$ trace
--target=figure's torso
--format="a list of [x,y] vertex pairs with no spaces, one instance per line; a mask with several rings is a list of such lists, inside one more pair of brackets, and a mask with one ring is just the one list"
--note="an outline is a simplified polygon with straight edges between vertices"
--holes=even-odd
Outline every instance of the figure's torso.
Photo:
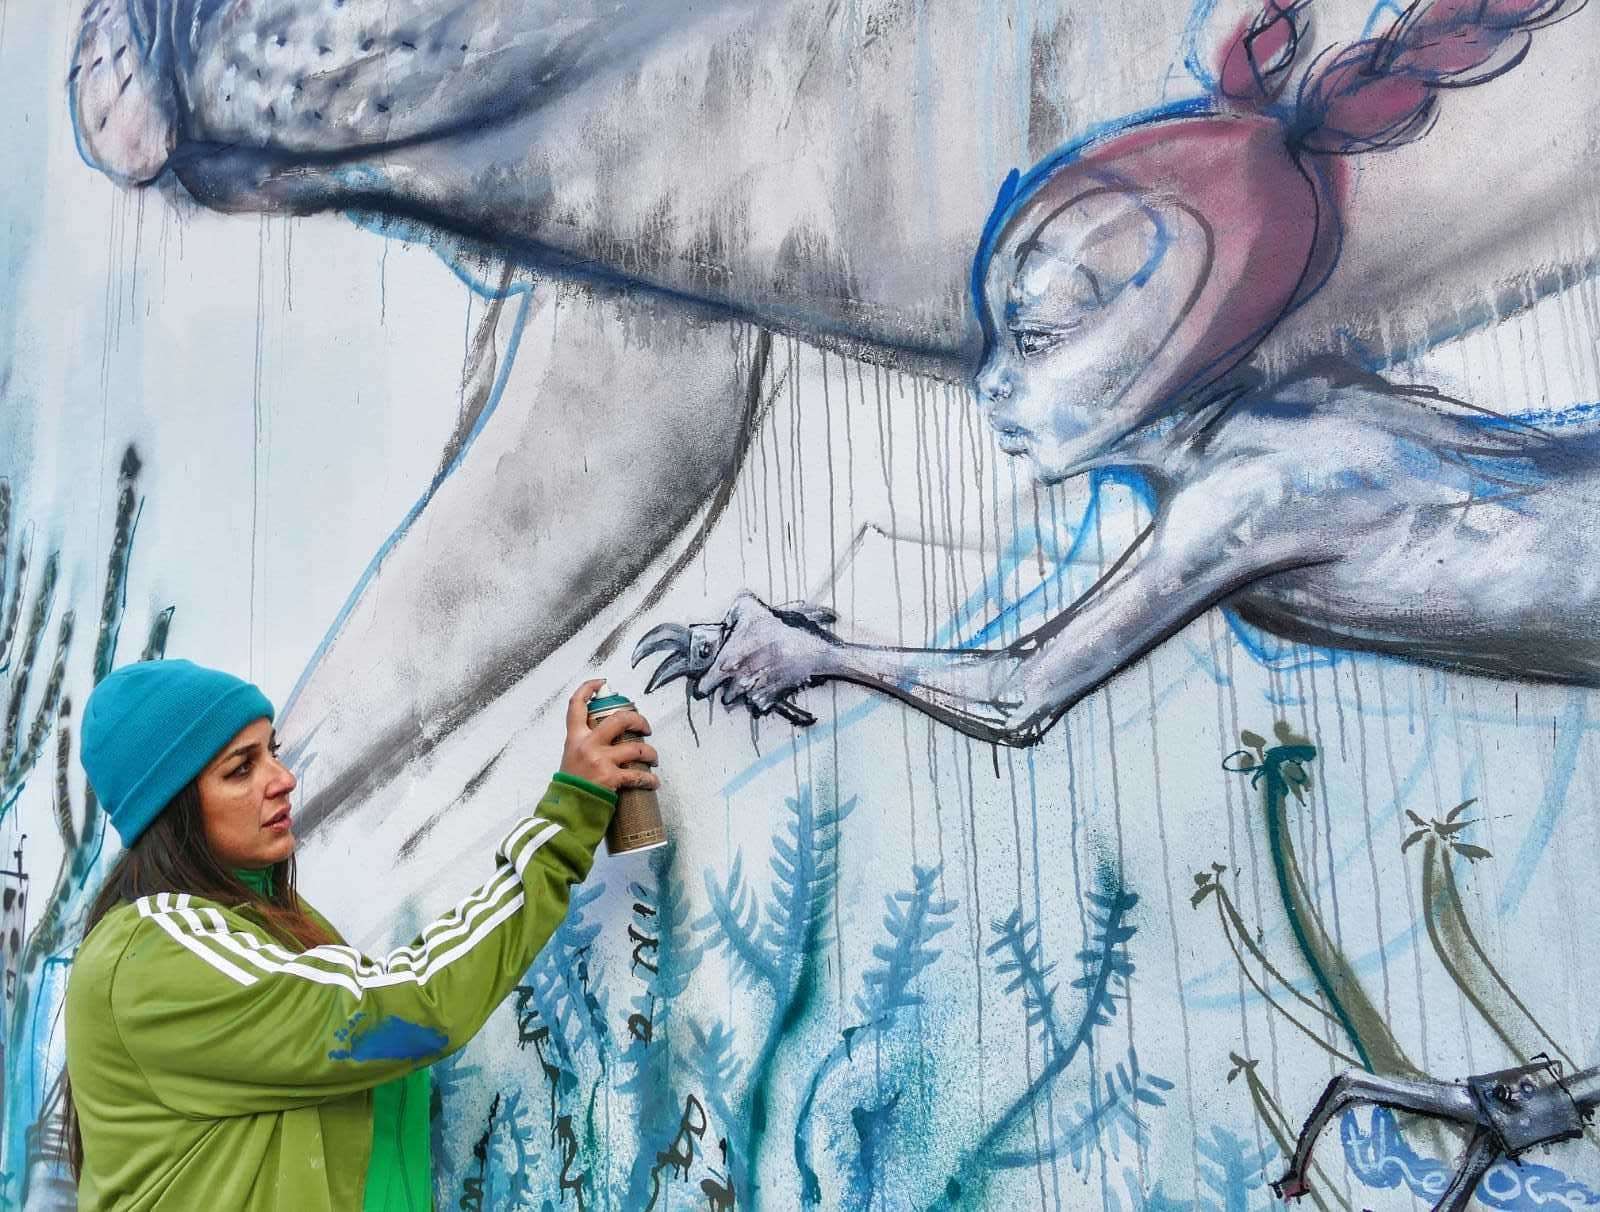
[[1224,513],[1234,484],[1251,484],[1250,525],[1257,542],[1293,543],[1298,566],[1266,576],[1233,595],[1228,604],[1250,621],[1288,639],[1387,652],[1493,675],[1600,684],[1600,425],[1578,413],[1538,430],[1478,414],[1461,405],[1358,383],[1305,379],[1237,405],[1191,470]]

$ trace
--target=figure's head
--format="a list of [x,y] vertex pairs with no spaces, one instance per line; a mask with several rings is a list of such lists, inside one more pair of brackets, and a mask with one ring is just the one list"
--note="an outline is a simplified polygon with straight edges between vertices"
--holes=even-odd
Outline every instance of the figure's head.
[[[257,687],[231,675],[179,660],[142,662],[113,671],[93,690],[84,715],[82,760],[97,797],[127,847],[202,847],[220,870],[262,870],[287,861],[295,850],[289,799],[295,778],[276,758],[272,705]],[[190,856],[206,866],[204,855]]]
[[985,334],[984,357],[975,382],[981,402],[1007,453],[1028,455],[1040,480],[1051,482],[1103,463],[1120,440],[1166,411],[1185,390],[1213,379],[1241,360],[1293,302],[1333,241],[1327,186],[1293,157],[1277,122],[1260,116],[1217,114],[1165,116],[1088,145],[1024,183],[1002,204],[974,274],[974,292]]
[[1307,0],[1265,0],[1256,19],[1241,24],[1227,44],[1206,98],[1114,123],[1004,184],[978,249],[970,287],[985,339],[975,390],[1004,451],[1031,458],[1037,477],[1048,483],[1119,459],[1118,445],[1131,433],[1163,416],[1239,364],[1284,315],[1322,285],[1338,257],[1346,157],[1411,142],[1427,132],[1440,89],[1480,84],[1515,66],[1527,49],[1530,31],[1582,7],[1567,0],[1418,0],[1383,34],[1319,56],[1302,75],[1291,99],[1282,101],[1295,64]]

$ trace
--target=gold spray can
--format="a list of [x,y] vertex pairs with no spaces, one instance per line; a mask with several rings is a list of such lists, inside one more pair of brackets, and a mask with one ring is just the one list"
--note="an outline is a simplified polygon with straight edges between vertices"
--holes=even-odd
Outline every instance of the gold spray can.
[[[648,788],[627,787],[619,790],[617,804],[606,834],[607,850],[613,856],[649,850],[666,844],[667,838],[656,792]],[[634,704],[626,696],[611,693],[589,700],[587,723],[592,729],[605,718],[633,708]],[[648,770],[650,766],[643,762],[628,763],[631,769]],[[643,739],[641,735],[630,731],[622,735],[625,740]]]

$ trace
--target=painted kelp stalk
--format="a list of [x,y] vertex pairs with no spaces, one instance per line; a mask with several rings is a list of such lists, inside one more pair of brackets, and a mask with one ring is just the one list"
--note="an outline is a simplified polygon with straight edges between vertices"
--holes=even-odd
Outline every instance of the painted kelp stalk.
[[[1303,1006],[1333,1018],[1363,1066],[1373,1072],[1414,1076],[1420,1072],[1404,1053],[1381,1014],[1365,992],[1321,918],[1296,853],[1288,811],[1290,798],[1303,807],[1311,780],[1306,767],[1319,755],[1310,739],[1296,735],[1284,720],[1274,724],[1275,745],[1249,730],[1240,735],[1246,748],[1231,752],[1223,761],[1224,769],[1249,776],[1250,785],[1261,790],[1266,819],[1268,846],[1281,905],[1302,959],[1322,997],[1325,1010],[1298,993],[1286,980],[1282,982]],[[1249,940],[1235,910],[1224,923],[1233,928],[1234,937]],[[1224,890],[1217,884],[1219,910],[1232,909]],[[1208,887],[1197,878],[1200,887],[1192,901],[1197,906]],[[1318,1036],[1307,1030],[1307,1036],[1326,1048]]]
[[[936,649],[847,643],[795,603],[776,611],[751,593],[739,595],[720,623],[687,628],[653,681],[685,676],[698,696],[793,718],[795,692],[830,681],[851,682],[894,697],[972,737],[1012,745],[1032,745],[1074,704],[1214,605],[1289,641],[1383,653],[1494,677],[1600,686],[1600,583],[1573,570],[1593,564],[1589,503],[1600,486],[1600,430],[1592,422],[1541,428],[1417,386],[1395,386],[1361,366],[1316,360],[1271,383],[1246,364],[1258,344],[1323,285],[1340,257],[1352,157],[1407,145],[1426,135],[1443,91],[1495,81],[1528,55],[1533,32],[1576,11],[1562,0],[1438,1],[1410,6],[1383,33],[1303,62],[1306,5],[1270,3],[1230,41],[1206,97],[1115,122],[1005,183],[974,260],[970,294],[985,335],[975,392],[1003,452],[1026,458],[1040,483],[1111,472],[1144,496],[1154,518],[1084,596],[1006,648]],[[1431,520],[1472,505],[1474,526],[1435,526]],[[656,629],[635,648],[637,660],[661,650],[668,633]],[[709,656],[686,642],[710,628],[718,638]],[[1503,570],[1491,584],[1477,574],[1485,566]]]
[[[52,551],[37,584],[21,648],[12,647],[21,603],[27,593],[27,544],[22,545],[11,568],[10,602],[0,637],[0,671],[9,672],[4,747],[8,812],[44,756],[44,742],[55,731],[51,816],[62,845],[62,858],[35,922],[13,963],[8,956],[5,1008],[5,1085],[0,1124],[0,1179],[6,1197],[24,1203],[36,1186],[70,1194],[65,1178],[65,1143],[60,1088],[64,1071],[50,1064],[50,1044],[81,919],[93,889],[105,843],[105,817],[86,783],[82,805],[74,805],[67,780],[73,754],[72,700],[65,688],[65,669],[76,624],[72,607],[60,609],[54,654],[29,727],[22,729],[29,684],[41,651],[41,637],[56,612],[60,554]],[[142,463],[131,445],[121,459],[112,534],[100,601],[90,679],[96,685],[114,667],[124,614],[127,579],[142,500],[137,489]],[[147,632],[138,660],[158,659],[164,654],[174,609],[158,611]],[[5,554],[12,535],[10,486],[0,482],[0,600],[6,596]]]
[[1465,814],[1478,802],[1470,798],[1452,807],[1442,818],[1427,820],[1408,810],[1407,815],[1415,827],[1402,844],[1402,853],[1421,842],[1421,900],[1429,944],[1457,989],[1519,1064],[1528,1065],[1538,1050],[1548,1049],[1569,1068],[1577,1067],[1573,1057],[1541,1022],[1490,958],[1470,920],[1455,869],[1456,858],[1472,864],[1493,858],[1491,851],[1465,840],[1465,831],[1478,822]]

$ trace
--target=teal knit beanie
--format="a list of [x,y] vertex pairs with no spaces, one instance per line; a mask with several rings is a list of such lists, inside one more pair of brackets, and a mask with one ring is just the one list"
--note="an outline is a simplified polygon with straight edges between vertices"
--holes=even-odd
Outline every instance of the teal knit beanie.
[[81,759],[92,788],[126,846],[131,845],[181,789],[194,779],[239,731],[259,718],[273,719],[273,705],[256,686],[227,673],[176,659],[135,663],[115,669],[94,688],[83,711]]

